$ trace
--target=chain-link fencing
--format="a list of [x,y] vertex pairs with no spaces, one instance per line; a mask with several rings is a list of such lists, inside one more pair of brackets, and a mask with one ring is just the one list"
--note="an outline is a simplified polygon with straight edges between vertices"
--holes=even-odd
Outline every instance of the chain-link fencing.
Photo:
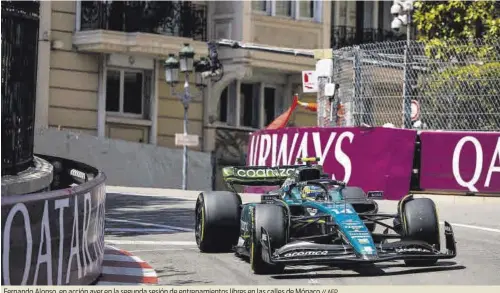
[[375,126],[391,123],[398,127],[440,130],[466,130],[489,131],[500,130],[500,41],[487,42],[479,40],[470,41],[428,44],[415,41],[409,43],[402,41],[367,44],[334,50],[334,71],[333,82],[339,85],[337,115],[332,121],[332,126],[357,126],[365,124]]

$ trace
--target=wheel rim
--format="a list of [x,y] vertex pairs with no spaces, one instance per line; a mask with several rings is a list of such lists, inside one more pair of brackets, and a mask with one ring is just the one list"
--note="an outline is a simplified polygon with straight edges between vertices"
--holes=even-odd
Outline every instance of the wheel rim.
[[195,236],[197,244],[199,245],[203,238],[203,226],[204,218],[203,207],[201,202],[199,202],[199,204],[197,206],[195,222]]

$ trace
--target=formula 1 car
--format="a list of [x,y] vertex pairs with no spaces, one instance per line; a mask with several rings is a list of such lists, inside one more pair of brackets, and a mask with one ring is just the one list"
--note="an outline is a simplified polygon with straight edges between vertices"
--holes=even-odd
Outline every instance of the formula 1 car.
[[[286,265],[325,265],[342,268],[350,265],[371,264],[402,259],[408,266],[427,266],[435,264],[440,259],[448,259],[456,257],[456,245],[451,225],[445,221],[445,239],[447,252],[441,252],[440,233],[438,217],[434,202],[427,198],[415,198],[409,195],[400,200],[395,214],[378,213],[378,205],[374,198],[379,197],[382,192],[364,192],[361,188],[348,186],[343,182],[330,179],[320,166],[311,164],[319,158],[306,158],[297,160],[307,165],[298,165],[275,167],[225,167],[222,172],[226,182],[234,192],[220,191],[200,193],[195,205],[195,238],[200,251],[206,253],[212,252],[233,251],[240,257],[249,258],[252,270],[257,274],[278,274],[283,272]],[[260,202],[243,204],[240,196],[232,186],[236,184],[250,186],[279,186],[279,188],[261,195]],[[382,233],[375,233],[377,225],[386,228]],[[393,219],[393,226],[382,221]]]

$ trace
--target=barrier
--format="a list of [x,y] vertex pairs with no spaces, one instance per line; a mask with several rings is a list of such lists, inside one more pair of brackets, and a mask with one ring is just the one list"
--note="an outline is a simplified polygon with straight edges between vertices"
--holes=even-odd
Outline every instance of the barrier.
[[439,190],[480,193],[500,193],[500,133],[484,132],[437,132],[425,131],[420,134],[421,145],[420,168],[420,188],[427,191]]
[[[296,157],[319,156],[325,172],[331,174],[333,178],[345,181],[349,184],[360,187],[367,191],[383,190],[385,199],[398,200],[410,191],[410,186],[416,185],[416,189],[435,192],[444,191],[452,191],[500,194],[500,132],[452,132],[426,131],[419,133],[414,130],[378,127],[355,127],[327,128],[310,127],[306,128],[288,128],[276,130],[263,130],[255,132],[250,136],[247,160],[247,165],[256,166],[273,166],[287,164],[295,164]],[[252,193],[260,193],[276,187],[263,188],[247,187],[244,191]],[[420,152],[415,152],[417,137],[420,141]],[[411,184],[412,174],[416,171],[417,181]]]
[[82,163],[55,157],[36,155],[54,164],[54,177],[51,188],[57,190],[29,194],[2,196],[1,204],[2,212],[2,285],[80,285],[91,284],[100,276],[104,252],[105,186],[105,175],[94,168]]
[[[319,164],[323,165],[325,172],[331,174],[334,179],[341,180],[353,185],[361,186],[364,190],[375,191],[383,190],[386,199],[397,199],[408,193],[410,184],[415,142],[417,135],[416,131],[400,129],[379,127],[367,128],[354,127],[350,128],[334,128],[313,127],[309,128],[289,128],[277,130],[264,130],[253,133],[250,138],[247,165],[273,166],[287,164],[295,164],[296,157],[317,156],[321,158]],[[260,192],[264,189],[248,188],[247,192]]]

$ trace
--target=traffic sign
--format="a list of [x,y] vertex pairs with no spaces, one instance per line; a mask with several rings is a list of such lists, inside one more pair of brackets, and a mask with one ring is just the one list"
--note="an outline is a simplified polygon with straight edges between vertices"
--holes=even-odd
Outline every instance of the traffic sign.
[[418,120],[418,119],[420,115],[420,105],[417,100],[412,100],[411,103],[411,120],[414,121]]
[[199,136],[197,135],[193,135],[178,133],[176,133],[175,136],[175,145],[178,146],[194,146],[194,147],[199,145]]
[[317,76],[315,71],[302,71],[302,78],[303,92],[306,93],[314,93],[318,91],[318,83]]

